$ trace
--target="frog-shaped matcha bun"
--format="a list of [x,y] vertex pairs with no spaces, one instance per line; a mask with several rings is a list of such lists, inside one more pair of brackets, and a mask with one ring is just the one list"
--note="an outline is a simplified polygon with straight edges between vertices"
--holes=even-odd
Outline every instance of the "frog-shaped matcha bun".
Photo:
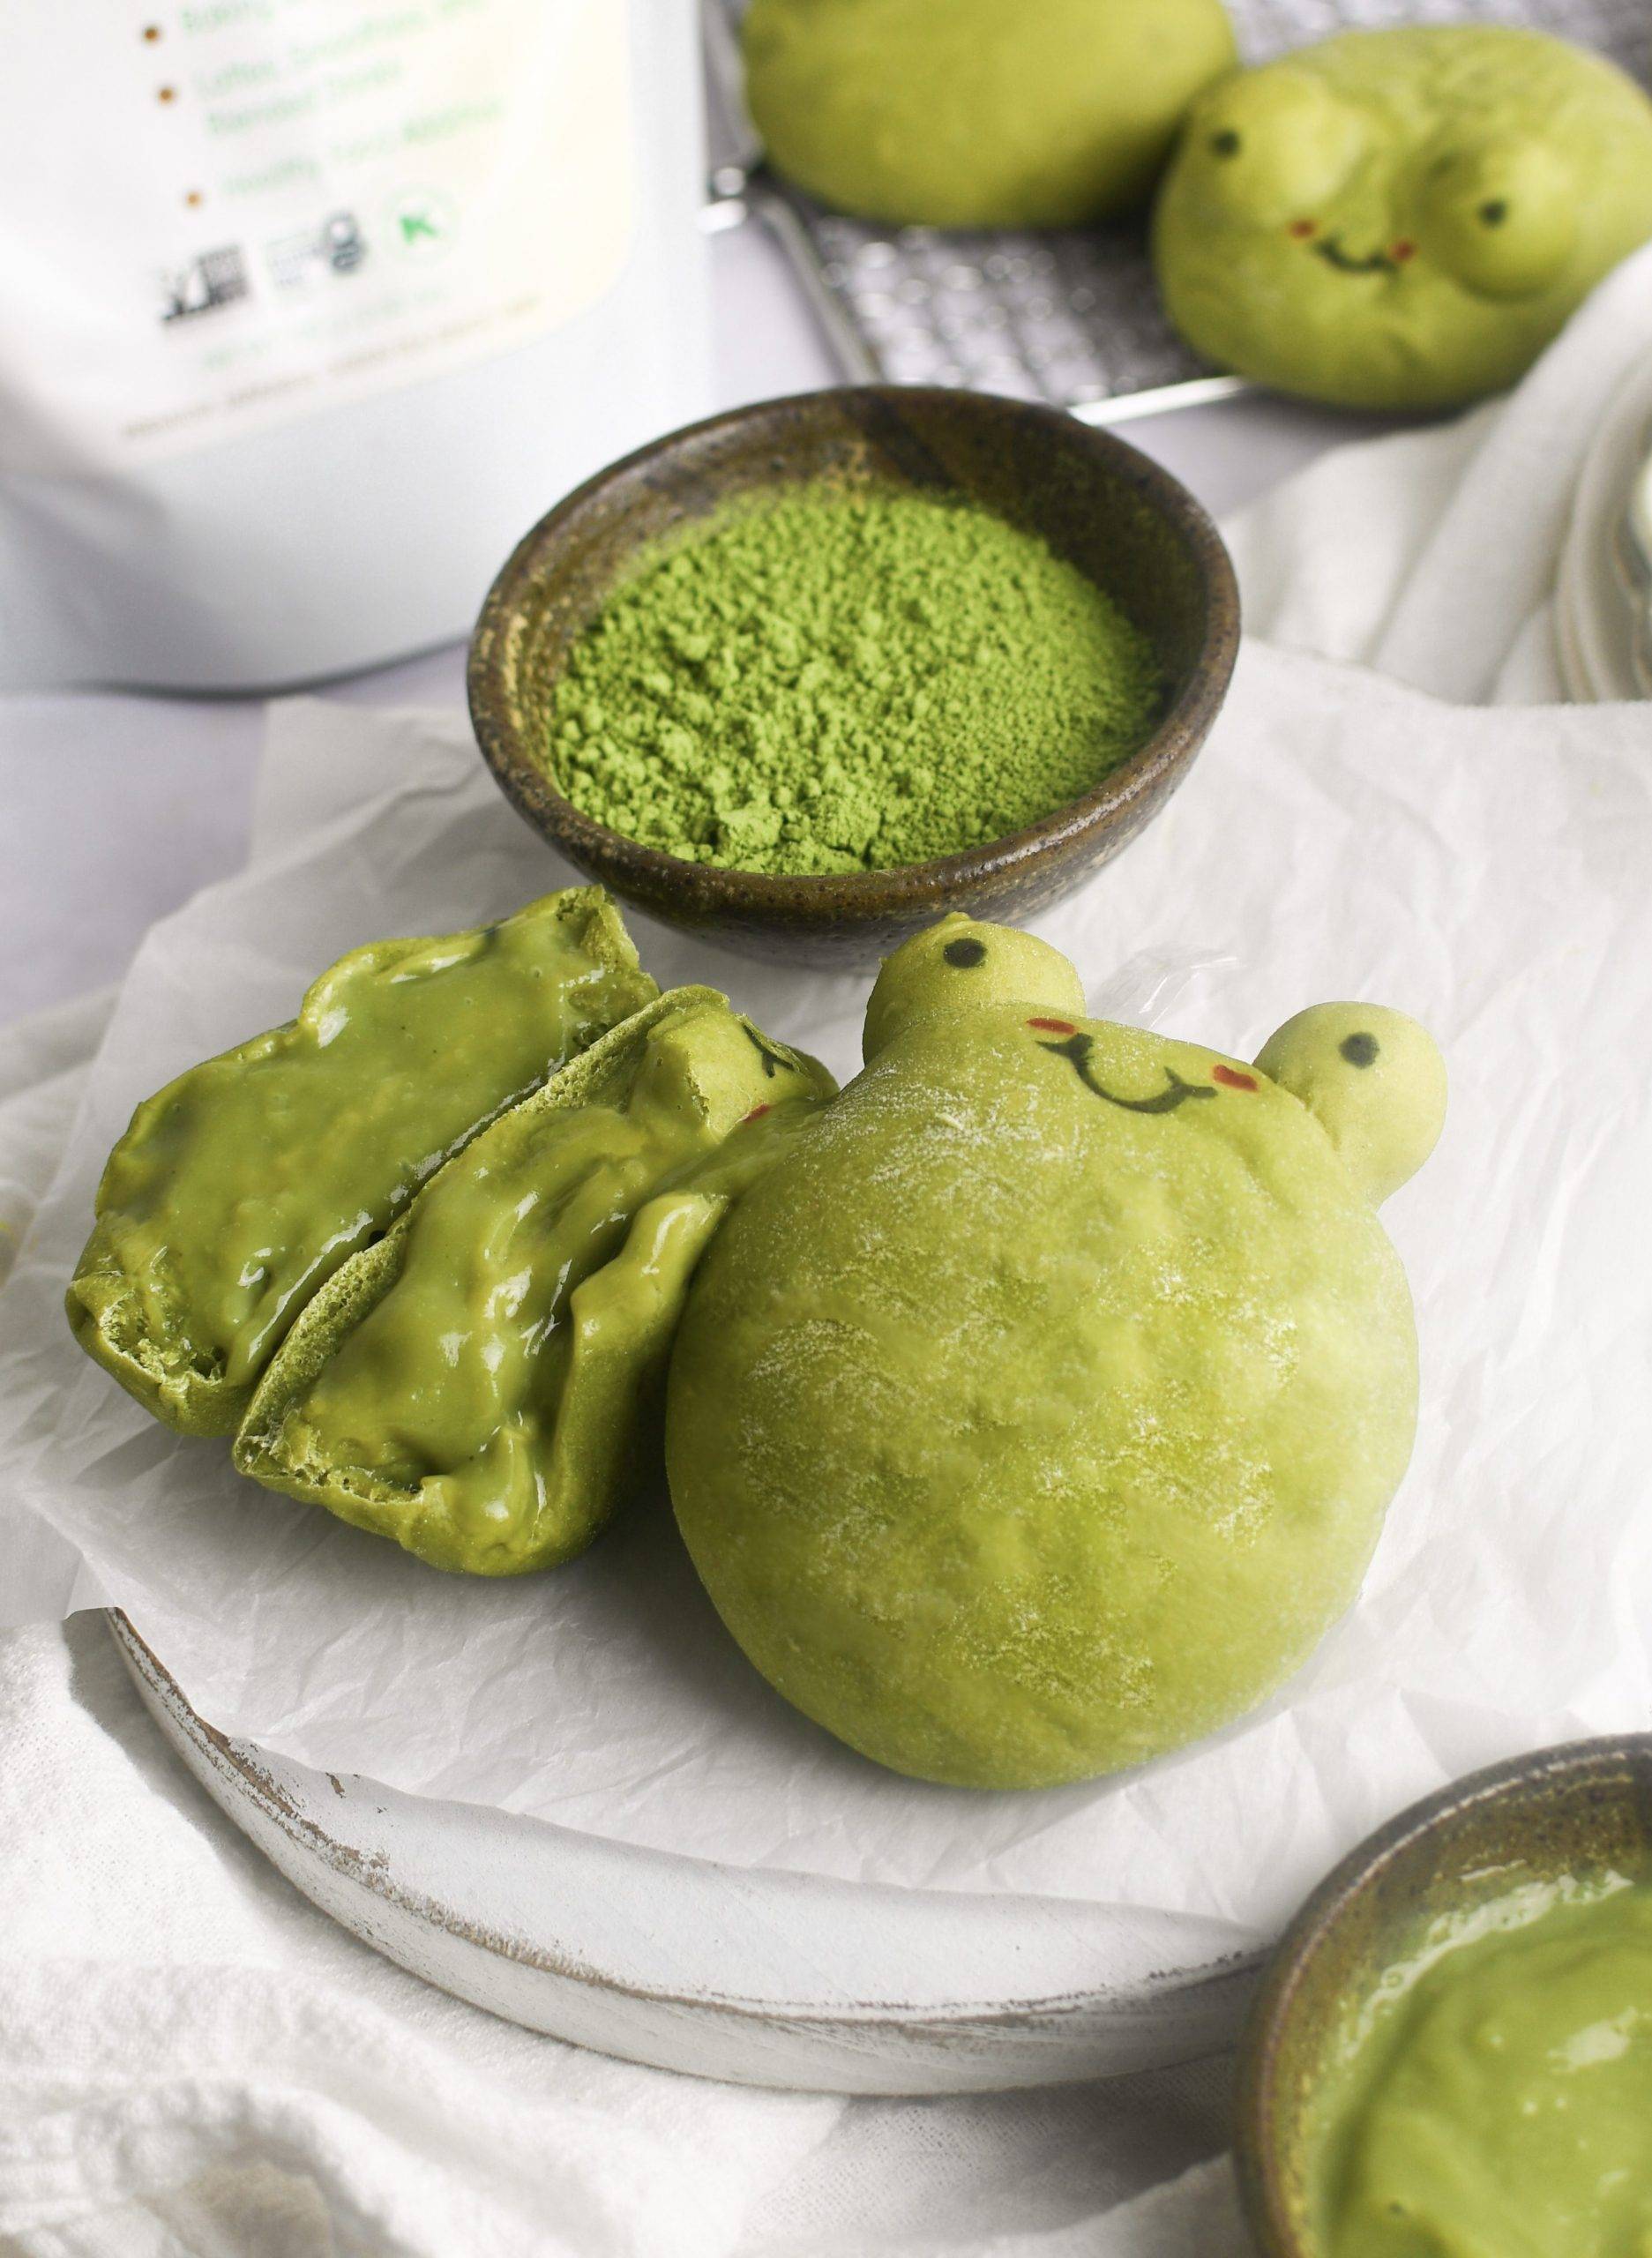
[[1065,226],[1107,216],[1147,196],[1190,100],[1234,63],[1234,36],[1222,0],[753,0],[743,28],[749,107],[775,167],[811,193],[837,208],[891,223],[946,227]]
[[867,1070],[809,1125],[729,1219],[698,1271],[672,1357],[666,1434],[671,1493],[689,1551],[732,1634],[781,1694],[855,1748],[905,1774],[969,1786],[1032,1787],[1103,1774],[1175,1749],[1250,1709],[1297,1666],[1353,1599],[1412,1444],[1418,1372],[1409,1290],[1374,1206],[1422,1164],[1444,1119],[1444,1066],[1428,1035],[1391,1009],[1325,1004],[1288,1022],[1250,1065],[1194,1045],[1088,1018],[1073,966],[1031,936],[954,916],[909,942],[885,964],[867,1013]]
[[1155,213],[1155,253],[1169,313],[1188,340],[1212,361],[1282,390],[1350,407],[1431,410],[1466,401],[1514,382],[1596,282],[1652,231],[1652,101],[1607,60],[1551,37],[1514,27],[1451,26],[1347,34],[1229,79],[1202,98],[1188,118]]

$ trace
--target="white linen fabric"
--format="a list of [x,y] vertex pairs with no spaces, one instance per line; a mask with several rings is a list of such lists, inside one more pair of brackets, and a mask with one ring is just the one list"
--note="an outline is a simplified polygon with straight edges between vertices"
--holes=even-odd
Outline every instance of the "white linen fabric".
[[[609,2062],[521,2033],[419,1985],[329,1925],[265,1865],[164,1754],[94,1615],[11,1631],[0,1649],[0,2246],[30,2258],[440,2258],[646,2253],[673,2258],[1237,2258],[1245,2247],[1222,2145],[1225,2063],[1063,2092],[927,2103],[746,2093]],[[1546,606],[1572,482],[1594,422],[1652,339],[1652,252],[1612,277],[1515,395],[1451,425],[1342,450],[1231,527],[1253,638],[1237,697],[1248,733],[1272,726],[1287,752],[1320,740],[1346,768],[1361,744],[1412,731],[1438,748],[1442,778],[1490,756],[1475,704],[1543,705],[1557,695]],[[103,1006],[0,1041],[0,1222],[19,1229],[44,1187],[78,1097]],[[1549,735],[1557,793],[1570,763],[1584,796],[1610,785],[1630,819],[1637,756],[1652,795],[1652,711],[1605,708],[1506,716],[1513,741]],[[12,1619],[59,1615],[88,1601],[73,1549],[34,1523],[1,1524]],[[1581,1007],[1626,976],[1605,929],[1577,933],[1574,973]],[[1541,1237],[1509,1253],[1531,1266],[1535,1378],[1558,1250]],[[1449,1769],[1477,1761],[1472,1734],[1419,1708],[1414,1731]],[[1615,1608],[1646,1618],[1644,1550],[1619,1554]],[[289,816],[273,774],[254,853],[280,838]],[[1346,1663],[1356,1678],[1405,1604],[1394,1583],[1388,1624],[1372,1622]],[[1491,1670],[1496,1624],[1461,1643],[1463,1671]],[[1542,1172],[1555,1156],[1539,1142],[1484,1164]],[[1609,1449],[1617,1406],[1602,1392],[1588,1415]],[[1585,1339],[1569,1379],[1587,1409],[1593,1379]],[[1460,1628],[1476,1604],[1466,1588],[1442,1596]],[[1543,1054],[1531,1070],[1558,1088],[1566,1061]],[[1532,822],[1566,823],[1559,800],[1529,809]],[[1431,880],[1416,890],[1421,916],[1441,899]],[[1471,1395],[1484,1374],[1470,1361],[1455,1382]],[[1606,843],[1579,828],[1585,866]],[[1537,937],[1559,901],[1531,904]],[[1586,1570],[1592,1530],[1570,1531]],[[1567,1228],[1596,1228],[1574,1200]],[[1424,864],[1442,842],[1418,832]]]

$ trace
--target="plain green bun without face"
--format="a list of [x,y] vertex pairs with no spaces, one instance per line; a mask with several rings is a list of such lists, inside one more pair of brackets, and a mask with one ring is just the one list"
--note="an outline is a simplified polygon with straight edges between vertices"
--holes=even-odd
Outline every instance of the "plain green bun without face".
[[953,228],[1071,225],[1109,216],[1147,197],[1190,101],[1235,62],[1234,36],[1222,0],[753,0],[744,31],[748,104],[775,168],[827,206],[885,222]]
[[1349,34],[1231,79],[1206,95],[1190,115],[1155,211],[1155,255],[1166,305],[1182,335],[1212,362],[1289,393],[1358,408],[1439,409],[1468,401],[1514,383],[1603,274],[1652,234],[1652,100],[1605,59],[1542,34],[1506,27],[1459,26]]
[[[735,1639],[781,1694],[853,1747],[901,1773],[969,1786],[1030,1788],[1109,1772],[1179,1747],[1252,1708],[1298,1665],[1353,1599],[1412,1445],[1417,1359],[1409,1290],[1358,1169],[1391,1179],[1418,1166],[1439,1133],[1444,1090],[1434,1045],[1410,1020],[1347,1006],[1282,1032],[1284,1061],[1311,1100],[1215,1051],[1073,1014],[1065,961],[1043,966],[1002,929],[956,920],[942,931],[983,949],[954,965],[927,935],[911,944],[932,976],[881,980],[887,1012],[869,1066],[738,1207],[699,1270],[672,1356],[666,1445],[674,1507],[695,1566]],[[998,948],[1020,951],[1029,993],[1007,1000],[993,977]],[[1323,1105],[1360,1163],[1350,1169],[1317,1113]],[[1383,1118],[1381,1135],[1355,1134],[1363,1108]]]

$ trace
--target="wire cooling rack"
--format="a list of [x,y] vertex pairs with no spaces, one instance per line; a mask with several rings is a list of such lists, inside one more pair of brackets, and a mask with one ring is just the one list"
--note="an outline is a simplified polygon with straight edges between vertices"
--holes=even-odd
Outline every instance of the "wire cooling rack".
[[[893,230],[828,213],[766,170],[741,105],[737,28],[744,0],[705,0],[709,56],[735,139],[735,157],[713,173],[712,225],[731,225],[754,214],[774,228],[791,258],[849,376],[857,380],[955,385],[1055,403],[1095,422],[1114,422],[1244,390],[1243,380],[1210,370],[1174,336],[1161,307],[1140,228],[1050,232]],[[1245,60],[1255,63],[1342,29],[1462,21],[1523,25],[1551,31],[1604,51],[1644,80],[1652,68],[1652,10],[1646,0],[1229,0]]]

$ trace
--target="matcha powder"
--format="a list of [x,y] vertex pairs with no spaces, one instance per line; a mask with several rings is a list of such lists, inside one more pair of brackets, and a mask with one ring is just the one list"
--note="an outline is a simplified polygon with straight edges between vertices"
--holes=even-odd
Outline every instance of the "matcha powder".
[[1091,789],[1147,736],[1162,710],[1162,689],[1148,640],[1098,589],[1035,537],[970,505],[816,484],[738,510],[646,558],[576,644],[553,711],[549,766],[559,789],[590,817],[644,843],[694,862],[796,875],[888,868],[957,852],[1023,827]]

